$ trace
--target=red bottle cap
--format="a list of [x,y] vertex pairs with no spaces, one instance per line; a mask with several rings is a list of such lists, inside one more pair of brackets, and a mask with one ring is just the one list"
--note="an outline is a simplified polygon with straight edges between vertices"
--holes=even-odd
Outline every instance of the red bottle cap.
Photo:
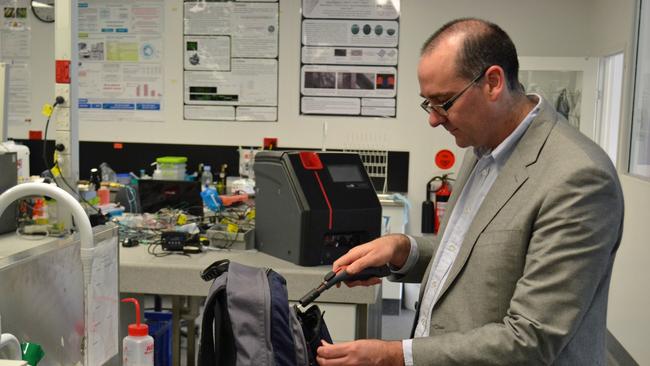
[[128,336],[148,336],[148,325],[140,323],[140,306],[138,300],[134,298],[126,298],[121,300],[123,302],[131,302],[135,304],[136,312],[136,323],[128,325]]

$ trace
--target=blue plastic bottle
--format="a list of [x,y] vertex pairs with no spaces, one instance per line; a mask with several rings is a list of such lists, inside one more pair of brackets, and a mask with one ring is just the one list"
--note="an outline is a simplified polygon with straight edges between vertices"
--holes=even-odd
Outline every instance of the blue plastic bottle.
[[144,316],[146,322],[149,327],[149,334],[154,340],[156,346],[154,350],[154,366],[171,366],[172,354],[172,316],[171,312],[161,311],[145,311]]

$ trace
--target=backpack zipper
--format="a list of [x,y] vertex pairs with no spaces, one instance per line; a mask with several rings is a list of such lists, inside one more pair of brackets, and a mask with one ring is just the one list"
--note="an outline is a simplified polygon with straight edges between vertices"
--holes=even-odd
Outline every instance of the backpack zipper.
[[[267,349],[271,351],[271,359],[267,361],[269,365],[274,365],[275,360],[273,356],[273,348],[271,338],[271,316],[270,311],[264,311],[265,323],[265,337]],[[265,268],[264,271],[265,275],[262,281],[266,281],[264,288],[265,289],[264,293],[265,309],[271,309],[271,301],[270,286],[268,276],[271,270],[270,268]]]

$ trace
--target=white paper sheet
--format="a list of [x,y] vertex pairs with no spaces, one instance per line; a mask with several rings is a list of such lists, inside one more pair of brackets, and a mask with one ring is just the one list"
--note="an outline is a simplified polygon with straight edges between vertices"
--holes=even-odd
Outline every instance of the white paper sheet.
[[254,106],[277,106],[277,59],[232,59],[232,72],[185,71],[185,95],[184,100],[185,104],[206,105],[231,105]]
[[230,59],[231,59],[231,36],[184,36],[184,64],[185,70],[223,71],[230,71],[231,67]]
[[185,35],[224,35],[232,37],[232,57],[251,57],[274,58],[278,56],[278,28],[279,10],[278,3],[248,3],[226,2],[184,2],[185,13],[184,30]]
[[90,365],[102,365],[118,353],[118,344],[119,340],[118,325],[119,292],[118,285],[118,247],[117,236],[115,236],[96,244],[93,263],[87,304],[89,324],[87,324],[89,361]]
[[306,46],[302,48],[302,62],[306,64],[340,64],[363,65],[378,65],[393,66],[397,65],[398,59],[398,52],[397,48],[352,47],[326,47]]
[[303,16],[307,18],[345,18],[368,19],[396,19],[399,15],[399,0],[352,0],[348,1],[332,0],[302,0],[302,7]]
[[397,47],[399,36],[399,24],[397,21],[355,20],[339,20],[305,19],[302,25],[302,45],[317,46],[388,47]]
[[301,100],[301,112],[305,114],[320,114],[343,115],[360,115],[360,99],[358,98],[319,97],[303,97]]

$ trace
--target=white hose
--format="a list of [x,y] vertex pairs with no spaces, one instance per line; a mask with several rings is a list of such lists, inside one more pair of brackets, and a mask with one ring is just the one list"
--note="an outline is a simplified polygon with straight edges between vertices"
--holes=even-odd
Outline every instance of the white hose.
[[47,196],[56,199],[57,203],[70,210],[74,218],[80,234],[82,251],[85,249],[90,251],[94,248],[92,228],[89,220],[83,208],[74,197],[64,190],[56,186],[44,183],[25,183],[14,186],[0,195],[0,216],[10,204],[19,199],[28,196]]
[[0,336],[0,350],[6,347],[10,350],[8,358],[11,360],[22,360],[22,354],[20,344],[16,337],[11,334],[7,333]]

